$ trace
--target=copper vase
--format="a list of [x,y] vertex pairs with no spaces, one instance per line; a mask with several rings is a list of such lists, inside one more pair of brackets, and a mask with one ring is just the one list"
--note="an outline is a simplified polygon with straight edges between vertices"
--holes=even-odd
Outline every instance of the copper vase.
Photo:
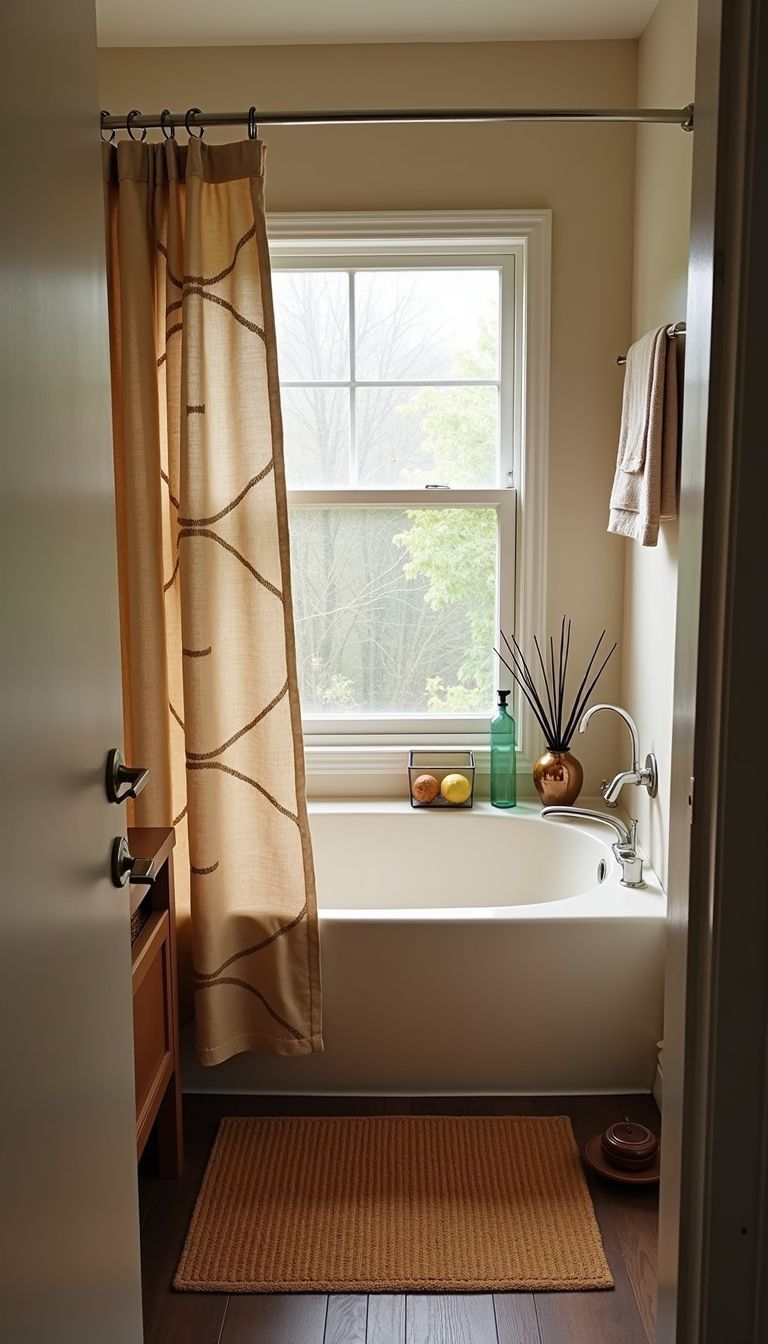
[[575,802],[581,790],[583,782],[583,769],[579,760],[568,751],[562,752],[548,750],[535,763],[533,769],[533,778],[536,789],[542,802],[546,806],[554,805],[569,806]]

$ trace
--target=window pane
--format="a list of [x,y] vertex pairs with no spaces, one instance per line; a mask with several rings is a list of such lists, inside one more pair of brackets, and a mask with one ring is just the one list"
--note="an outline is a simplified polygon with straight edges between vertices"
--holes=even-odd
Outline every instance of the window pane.
[[290,489],[347,486],[349,479],[350,428],[349,423],[349,394],[346,388],[310,387],[304,388],[282,386],[281,393],[287,485]]
[[302,708],[305,714],[344,714],[490,712],[493,702],[492,644],[495,621],[497,522],[495,510],[433,507],[412,509],[364,508],[293,509],[291,513],[293,587]]
[[349,379],[349,278],[347,272],[274,270],[273,275],[273,291],[280,378],[289,381],[336,381]]
[[497,482],[498,392],[496,387],[458,385],[454,387],[361,387],[356,390],[356,417],[359,484],[371,488],[393,488],[433,483],[467,487],[494,486]]
[[497,377],[500,275],[497,270],[432,269],[424,271],[359,271],[355,276],[356,377],[361,380],[414,381]]

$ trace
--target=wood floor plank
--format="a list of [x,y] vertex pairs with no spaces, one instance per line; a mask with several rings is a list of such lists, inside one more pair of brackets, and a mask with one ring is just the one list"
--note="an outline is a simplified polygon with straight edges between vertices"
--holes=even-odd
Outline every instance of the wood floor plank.
[[150,1215],[152,1207],[154,1203],[157,1183],[155,1179],[140,1174],[138,1190],[139,1198],[139,1207],[140,1227],[144,1228]]
[[184,1242],[189,1221],[221,1115],[220,1099],[214,1103],[207,1100],[186,1107],[185,1164],[179,1180],[163,1181],[155,1178],[150,1208],[141,1233],[142,1263],[142,1289],[146,1344],[217,1344],[227,1307],[226,1294],[181,1294],[173,1292],[171,1284]]
[[230,1300],[219,1344],[323,1344],[328,1304],[328,1296],[321,1294],[258,1294],[254,1295],[233,1295]]
[[413,1099],[413,1113],[429,1115],[537,1115],[534,1099],[525,1096],[447,1096],[445,1097],[422,1097]]
[[[633,1193],[589,1174],[587,1179],[603,1241],[605,1252],[615,1283],[614,1290],[600,1292],[536,1294],[536,1307],[542,1344],[627,1344],[649,1344],[623,1255],[617,1213]],[[589,1137],[622,1118],[621,1099],[616,1097],[591,1097],[537,1098],[537,1111],[542,1114],[569,1114],[580,1149]]]
[[580,1148],[593,1135],[622,1117],[620,1098],[613,1096],[558,1096],[543,1096],[531,1099],[533,1108],[530,1114],[547,1115],[566,1115],[570,1117],[576,1141]]
[[366,1339],[368,1308],[368,1297],[364,1294],[334,1294],[328,1296],[328,1306],[325,1329],[324,1344],[366,1344]]
[[[612,1205],[611,1214],[622,1255],[647,1340],[652,1344],[656,1336],[658,1206],[658,1186],[647,1188],[616,1190]],[[622,1115],[635,1122],[646,1125],[658,1135],[661,1131],[661,1117],[653,1094],[634,1094],[618,1097],[618,1102]]]
[[456,1295],[424,1295],[408,1295],[406,1306],[406,1344],[497,1344],[497,1337],[493,1299],[490,1294]]
[[533,1294],[525,1293],[495,1294],[493,1299],[496,1321],[498,1344],[540,1344],[540,1335],[536,1308]]
[[163,1301],[150,1333],[145,1332],[145,1344],[182,1344],[220,1344],[223,1326],[227,1315],[228,1299],[226,1295],[205,1295],[205,1299],[201,1302],[202,1294],[170,1294]]
[[654,1344],[656,1336],[658,1203],[657,1190],[639,1190],[628,1192],[626,1202],[615,1208],[613,1216],[625,1266],[648,1344]]
[[405,1344],[406,1314],[406,1297],[402,1294],[370,1294],[368,1301],[368,1311],[366,1344]]
[[628,1284],[625,1289],[617,1279],[616,1291],[599,1293],[564,1293],[536,1294],[536,1304],[541,1344],[647,1344],[645,1332]]

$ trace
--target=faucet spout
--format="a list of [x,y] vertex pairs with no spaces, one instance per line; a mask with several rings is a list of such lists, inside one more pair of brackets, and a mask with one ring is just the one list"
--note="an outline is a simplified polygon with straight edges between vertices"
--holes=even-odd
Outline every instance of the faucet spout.
[[589,809],[560,806],[549,806],[542,810],[541,817],[580,818],[603,823],[615,830],[619,841],[612,846],[614,854],[621,867],[622,875],[620,881],[623,886],[634,888],[644,887],[643,872],[643,859],[637,854],[636,847],[637,822],[633,819],[628,827],[617,817]]
[[622,788],[626,784],[635,784],[639,783],[637,771],[633,770],[618,773],[611,781],[604,781],[602,789],[603,796],[608,806],[613,807],[617,805]]
[[629,713],[620,706],[602,703],[593,706],[584,713],[579,724],[579,732],[584,733],[593,715],[604,710],[609,710],[618,715],[628,728],[631,738],[632,762],[629,770],[618,773],[612,780],[603,782],[602,793],[609,807],[616,807],[624,784],[643,785],[653,799],[657,796],[658,772],[656,758],[652,753],[647,755],[645,765],[641,766],[639,758],[640,753],[638,732],[635,722]]
[[584,733],[592,717],[597,713],[604,710],[609,710],[615,713],[623,720],[630,732],[632,747],[632,769],[636,771],[639,767],[639,736],[636,724],[630,714],[621,707],[610,704],[601,703],[593,706],[584,713],[579,725],[578,733]]
[[632,842],[632,832],[619,817],[610,816],[604,813],[574,806],[553,806],[543,807],[541,814],[542,818],[559,817],[565,819],[575,817],[604,823],[614,829],[622,846],[630,846]]

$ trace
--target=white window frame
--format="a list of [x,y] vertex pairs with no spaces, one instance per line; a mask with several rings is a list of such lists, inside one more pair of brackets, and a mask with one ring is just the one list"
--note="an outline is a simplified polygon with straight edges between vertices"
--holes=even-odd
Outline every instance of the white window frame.
[[[270,214],[268,229],[273,270],[327,268],[330,259],[341,269],[366,265],[424,268],[461,265],[461,259],[484,262],[502,271],[500,437],[500,474],[498,486],[485,489],[367,491],[356,488],[288,491],[289,508],[342,505],[346,507],[496,507],[499,517],[497,620],[527,646],[535,633],[545,630],[546,600],[546,538],[548,453],[551,213],[544,211],[427,212],[419,213]],[[303,718],[308,774],[382,771],[388,761],[399,770],[407,747],[472,747],[484,766],[488,733],[487,716],[313,716]],[[520,764],[538,755],[539,738],[534,718],[520,696],[515,699]],[[508,673],[499,684],[509,684]]]

